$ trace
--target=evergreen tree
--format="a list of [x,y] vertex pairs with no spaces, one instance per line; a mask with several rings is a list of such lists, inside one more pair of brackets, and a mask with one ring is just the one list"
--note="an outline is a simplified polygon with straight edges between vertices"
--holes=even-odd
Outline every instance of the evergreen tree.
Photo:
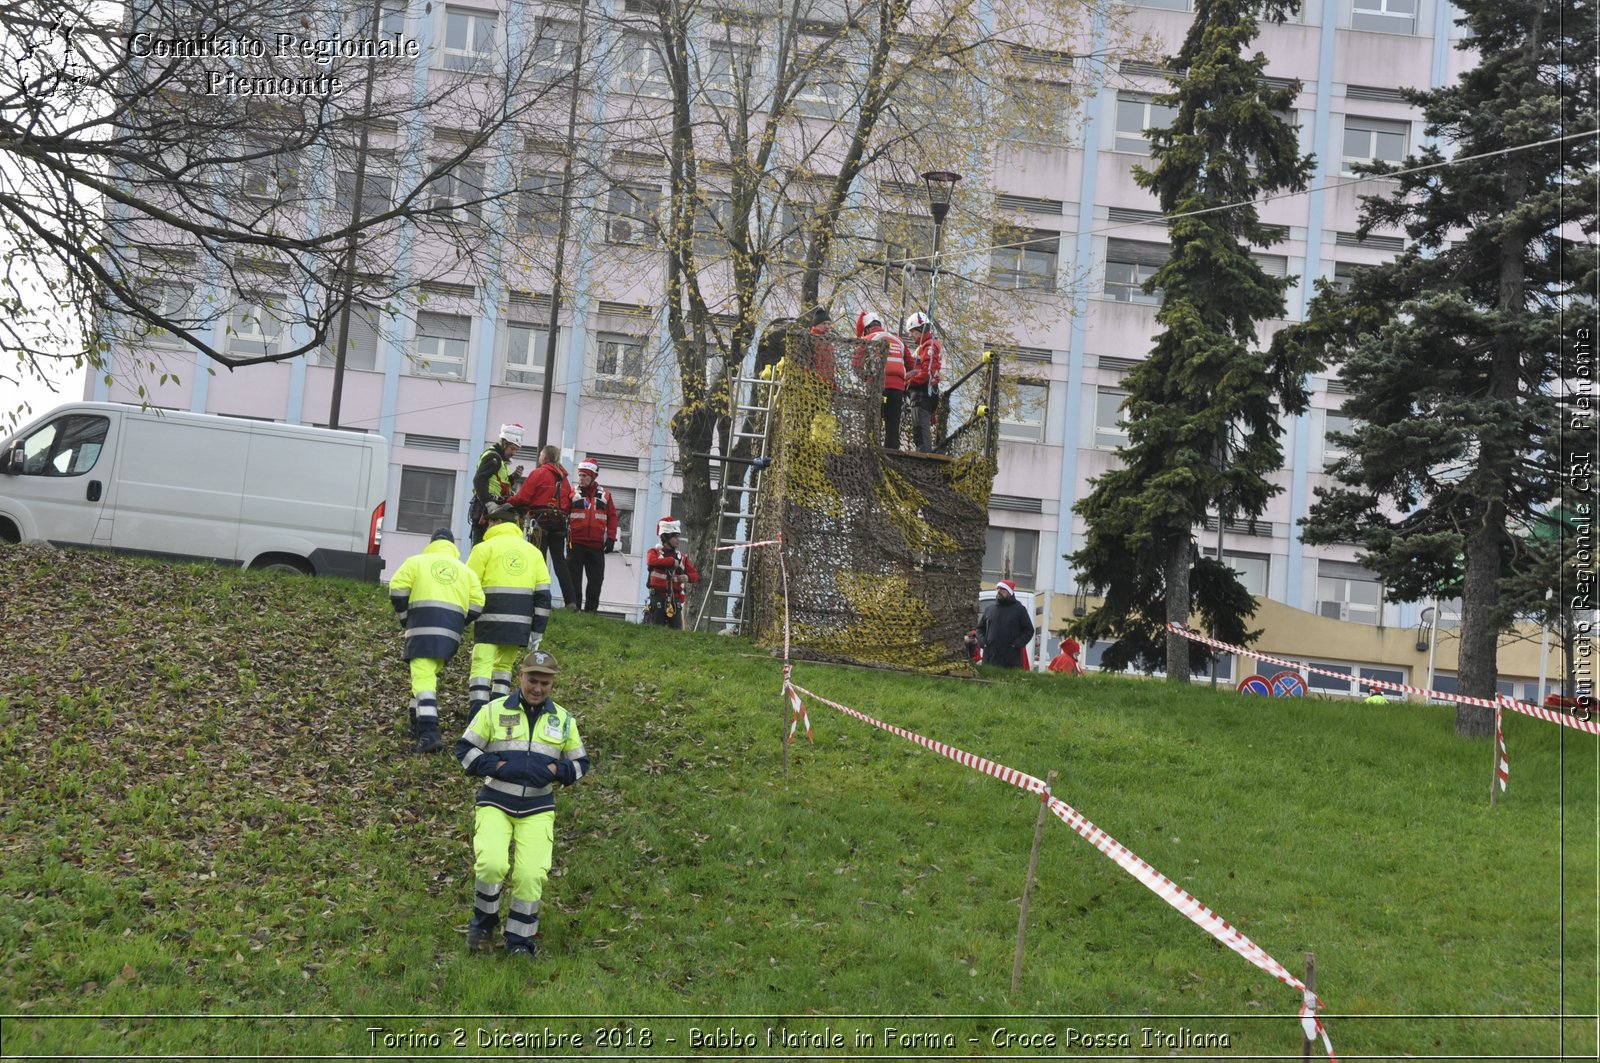
[[[1459,46],[1475,50],[1479,62],[1452,86],[1406,95],[1423,110],[1427,135],[1449,144],[1455,162],[1431,144],[1405,161],[1396,181],[1392,194],[1364,200],[1362,234],[1379,227],[1404,229],[1411,243],[1396,260],[1358,273],[1349,292],[1320,294],[1305,325],[1280,334],[1280,344],[1335,363],[1351,393],[1343,409],[1358,420],[1333,471],[1338,486],[1321,490],[1305,526],[1307,543],[1359,542],[1363,561],[1382,576],[1390,600],[1418,600],[1458,586],[1463,600],[1459,679],[1461,693],[1491,699],[1496,692],[1498,634],[1513,620],[1504,585],[1528,559],[1517,532],[1558,496],[1562,446],[1558,445],[1564,305],[1594,273],[1594,248],[1579,241],[1595,229],[1595,9],[1592,0],[1458,0],[1469,35]],[[1489,735],[1493,710],[1461,705],[1455,721],[1458,735]]]
[[1251,257],[1249,247],[1268,247],[1278,239],[1261,221],[1253,201],[1268,193],[1305,188],[1312,160],[1299,154],[1297,133],[1282,120],[1299,88],[1272,89],[1261,80],[1266,57],[1244,53],[1258,31],[1258,14],[1278,22],[1298,7],[1297,0],[1198,0],[1191,30],[1171,66],[1180,81],[1159,101],[1176,108],[1171,126],[1150,132],[1153,169],[1135,168],[1138,184],[1154,191],[1170,221],[1171,257],[1144,286],[1165,296],[1156,318],[1162,329],[1148,359],[1128,374],[1126,412],[1129,442],[1117,452],[1123,466],[1099,478],[1075,508],[1089,524],[1084,546],[1069,557],[1088,585],[1105,594],[1104,604],[1073,627],[1090,638],[1115,638],[1102,663],[1114,669],[1136,662],[1151,671],[1164,661],[1169,678],[1182,682],[1207,655],[1201,647],[1163,630],[1166,621],[1186,623],[1193,608],[1222,639],[1253,638],[1244,625],[1255,604],[1223,561],[1197,558],[1192,534],[1210,507],[1255,518],[1278,489],[1265,478],[1281,466],[1279,409],[1298,413],[1308,402],[1301,378],[1310,366],[1255,349],[1257,323],[1284,315],[1289,278],[1270,278]]

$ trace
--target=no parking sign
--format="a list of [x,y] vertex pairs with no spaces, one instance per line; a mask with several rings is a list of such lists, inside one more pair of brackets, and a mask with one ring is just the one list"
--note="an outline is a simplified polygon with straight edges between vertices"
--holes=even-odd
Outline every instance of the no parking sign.
[[1271,677],[1270,684],[1272,696],[1277,697],[1303,697],[1306,693],[1306,683],[1298,672],[1285,670],[1277,673]]
[[1253,675],[1241,681],[1237,688],[1240,693],[1268,696],[1272,696],[1272,689],[1267,678],[1259,675]]

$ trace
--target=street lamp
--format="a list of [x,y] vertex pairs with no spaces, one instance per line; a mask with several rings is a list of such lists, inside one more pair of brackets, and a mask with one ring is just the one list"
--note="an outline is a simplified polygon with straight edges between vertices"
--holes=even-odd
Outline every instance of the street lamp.
[[939,273],[939,258],[942,242],[942,227],[949,210],[955,185],[962,179],[962,175],[951,171],[928,171],[921,175],[926,185],[930,209],[935,224],[934,235],[932,271],[927,315],[932,322],[935,318],[937,280]]

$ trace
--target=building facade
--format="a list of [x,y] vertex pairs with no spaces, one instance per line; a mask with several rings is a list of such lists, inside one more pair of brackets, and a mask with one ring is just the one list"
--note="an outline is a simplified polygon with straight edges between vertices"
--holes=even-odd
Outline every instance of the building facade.
[[[527,205],[550,192],[553,167],[481,174],[523,194],[489,205],[483,256],[455,281],[429,283],[425,304],[358,322],[344,385],[340,426],[383,433],[393,448],[384,550],[391,569],[442,524],[464,532],[472,469],[500,423],[520,422],[529,429],[522,461],[531,468],[540,443],[557,442],[571,460],[591,455],[625,515],[620,550],[608,557],[602,610],[635,617],[645,596],[643,560],[657,517],[672,512],[679,485],[668,424],[673,391],[651,279],[649,206],[659,201],[665,179],[641,167],[624,193],[592,186],[579,198],[546,438],[537,437],[549,310],[537,278],[518,267],[506,241],[549,241],[555,229]],[[1002,416],[1000,469],[991,506],[984,580],[1007,578],[1040,594],[1044,625],[1054,633],[1087,603],[1066,560],[1085,530],[1071,506],[1115,460],[1123,377],[1148,351],[1158,297],[1139,288],[1167,256],[1166,230],[1152,195],[1135,185],[1132,168],[1149,157],[1145,129],[1167,121],[1153,97],[1167,85],[1161,67],[1125,62],[1097,82],[1078,113],[1012,131],[996,171],[999,209],[1028,234],[1020,245],[986,252],[989,282],[1054,307],[1039,328],[994,343],[1017,387]],[[1268,57],[1267,77],[1302,83],[1290,116],[1317,165],[1309,191],[1267,202],[1261,216],[1286,238],[1257,258],[1268,271],[1300,278],[1287,297],[1289,320],[1303,316],[1317,278],[1335,283],[1403,247],[1399,233],[1357,238],[1359,197],[1384,191],[1384,181],[1353,179],[1352,167],[1375,160],[1397,163],[1420,144],[1423,124],[1397,90],[1444,86],[1470,62],[1446,0],[1308,0],[1294,22],[1263,26],[1255,46]],[[1220,548],[1264,606],[1265,651],[1350,671],[1352,682],[1318,687],[1330,693],[1356,693],[1361,675],[1448,688],[1452,669],[1449,605],[1385,603],[1379,580],[1356,561],[1354,547],[1308,547],[1298,531],[1336,449],[1329,435],[1348,425],[1336,371],[1314,379],[1310,412],[1286,420],[1281,491],[1256,523],[1223,522]],[[158,338],[150,349],[111,352],[111,384],[96,376],[87,397],[135,401],[133,365],[154,354],[177,378],[146,387],[149,402],[174,408],[310,424],[327,423],[333,372],[329,354],[211,375],[208,362]],[[404,10],[407,33],[431,44],[420,63],[456,69],[503,19],[514,33],[525,6],[454,0]],[[1541,672],[1559,680],[1560,665],[1533,633],[1502,648],[1506,692],[1536,698]],[[217,344],[257,353],[283,341],[245,294],[221,293],[244,308],[215,325]],[[1119,14],[1175,51],[1188,27],[1190,0],[1144,0]],[[592,114],[603,114],[608,96],[652,92],[649,61],[616,63],[593,92]],[[1217,517],[1198,536],[1208,554],[1218,547]],[[618,285],[618,259],[647,263]],[[1251,672],[1227,661],[1229,683]],[[338,174],[329,195],[349,191]]]

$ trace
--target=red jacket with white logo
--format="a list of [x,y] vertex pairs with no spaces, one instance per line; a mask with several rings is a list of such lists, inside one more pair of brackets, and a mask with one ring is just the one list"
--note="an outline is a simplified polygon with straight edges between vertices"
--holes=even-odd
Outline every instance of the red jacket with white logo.
[[[871,326],[860,338],[865,341],[886,340],[884,360],[884,378],[882,388],[886,391],[904,391],[906,387],[906,350],[904,342],[897,335],[890,333],[881,326]],[[868,348],[863,344],[857,346],[853,362],[858,373],[863,372],[866,362]]]
[[569,515],[570,524],[569,539],[571,544],[601,549],[606,542],[617,538],[618,528],[618,516],[610,491],[596,483],[586,489],[580,487],[571,497]]
[[667,591],[673,595],[677,603],[681,604],[685,601],[687,584],[699,582],[700,575],[686,554],[657,545],[647,550],[646,563],[648,571],[647,586],[651,591]]
[[929,331],[910,356],[907,382],[908,386],[925,387],[935,391],[939,386],[942,363],[942,346],[936,337]]

